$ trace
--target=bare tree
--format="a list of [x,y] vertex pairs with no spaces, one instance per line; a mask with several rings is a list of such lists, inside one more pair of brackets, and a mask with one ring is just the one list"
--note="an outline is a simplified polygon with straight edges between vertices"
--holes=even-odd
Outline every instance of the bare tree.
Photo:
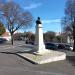
[[75,0],[67,0],[66,5],[65,12],[65,16],[62,22],[66,31],[69,32],[67,31],[71,32],[72,36],[73,35],[74,42],[73,51],[75,51]]
[[13,2],[10,2],[6,3],[0,7],[0,14],[2,15],[1,19],[3,17],[4,20],[3,20],[7,29],[8,29],[11,35],[11,42],[13,46],[13,36],[14,32],[18,30],[19,29],[24,28],[22,27],[27,27],[27,26],[32,24],[33,17],[32,16],[30,12],[26,11],[25,11],[22,9],[21,8],[19,5]]

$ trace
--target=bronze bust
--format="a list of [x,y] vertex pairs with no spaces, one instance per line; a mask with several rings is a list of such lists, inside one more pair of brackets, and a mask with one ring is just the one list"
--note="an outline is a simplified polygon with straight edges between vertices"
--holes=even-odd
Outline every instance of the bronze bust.
[[36,22],[36,24],[42,24],[40,20],[40,18],[39,16]]

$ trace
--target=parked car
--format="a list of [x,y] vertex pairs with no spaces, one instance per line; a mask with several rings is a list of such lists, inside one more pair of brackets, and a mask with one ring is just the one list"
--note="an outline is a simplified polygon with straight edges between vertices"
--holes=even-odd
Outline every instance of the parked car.
[[58,49],[65,49],[65,45],[63,44],[58,44]]
[[71,50],[72,52],[73,48],[73,47],[69,45],[64,45],[66,50]]
[[4,38],[0,38],[0,44],[5,43],[7,40]]
[[34,45],[34,41],[28,41],[30,42],[26,41],[26,44],[29,44]]
[[55,50],[57,49],[57,46],[53,43],[45,43],[45,45],[46,49],[50,49]]
[[32,41],[30,42],[29,43],[29,44],[34,45],[34,42]]
[[73,47],[67,44],[61,43],[62,44],[58,44],[58,49],[70,50],[73,50]]

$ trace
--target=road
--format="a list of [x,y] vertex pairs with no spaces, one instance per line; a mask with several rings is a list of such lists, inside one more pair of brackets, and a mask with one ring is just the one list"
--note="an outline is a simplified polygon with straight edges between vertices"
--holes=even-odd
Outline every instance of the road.
[[27,50],[29,50],[33,47],[32,46],[24,45],[24,42],[15,42],[14,46],[8,45],[1,45],[0,48],[0,75],[75,75],[75,52],[68,51],[66,50],[62,50],[67,53],[67,59],[63,61],[54,62],[46,64],[39,65],[33,64],[22,58],[15,54],[18,52],[23,52]]

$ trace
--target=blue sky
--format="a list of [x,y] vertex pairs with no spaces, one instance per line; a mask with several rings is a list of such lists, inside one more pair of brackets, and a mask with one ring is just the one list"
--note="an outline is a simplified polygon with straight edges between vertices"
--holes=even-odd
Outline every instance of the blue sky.
[[[60,32],[61,30],[61,22],[60,22],[62,17],[64,16],[65,1],[67,0],[13,0],[18,3],[19,3],[24,10],[29,10],[32,14],[35,19],[36,20],[38,16],[41,17],[42,22],[43,24],[43,28],[44,32],[49,31]],[[28,30],[36,32],[35,31],[35,23],[31,29],[28,29]],[[6,0],[9,1],[14,1],[12,0]]]

